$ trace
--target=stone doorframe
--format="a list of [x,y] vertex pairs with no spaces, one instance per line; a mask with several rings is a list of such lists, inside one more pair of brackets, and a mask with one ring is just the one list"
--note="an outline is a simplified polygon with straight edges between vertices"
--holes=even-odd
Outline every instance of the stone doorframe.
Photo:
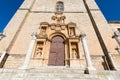
[[[70,50],[69,50],[69,41],[68,38],[63,33],[57,32],[50,35],[50,37],[48,38],[49,43],[51,43],[51,41],[54,36],[61,36],[64,39],[65,42],[64,43],[65,44],[65,54],[64,54],[64,57],[65,57],[65,66],[68,67],[70,66],[70,54],[69,53],[71,53],[69,52]],[[48,60],[49,60],[49,56],[48,56]],[[51,48],[49,47],[49,48]],[[50,46],[50,45],[49,45]]]

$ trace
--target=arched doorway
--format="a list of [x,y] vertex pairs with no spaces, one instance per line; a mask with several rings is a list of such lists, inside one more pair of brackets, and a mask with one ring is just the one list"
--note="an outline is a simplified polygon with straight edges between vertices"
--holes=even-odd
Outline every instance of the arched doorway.
[[53,37],[51,42],[50,49],[49,59],[48,64],[50,66],[64,66],[65,64],[65,48],[64,39],[60,36],[57,36]]

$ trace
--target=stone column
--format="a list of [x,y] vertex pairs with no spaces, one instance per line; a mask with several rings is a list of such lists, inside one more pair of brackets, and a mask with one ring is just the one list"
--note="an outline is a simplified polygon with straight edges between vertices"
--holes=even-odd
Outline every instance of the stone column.
[[117,68],[114,61],[110,52],[108,52],[108,56],[110,60],[114,70],[117,70]]
[[29,47],[29,48],[26,54],[25,60],[22,67],[18,68],[21,69],[28,69],[28,67],[32,53],[35,43],[37,36],[36,38],[36,34],[33,34],[32,37]]
[[86,70],[88,74],[90,72],[88,71],[94,70],[95,70],[95,69],[92,64],[91,58],[90,57],[90,53],[89,52],[87,43],[85,38],[86,34],[82,33],[81,33],[80,37],[82,42],[84,53],[86,61],[87,66]]
[[0,58],[0,63],[1,63],[5,56],[7,52],[5,51],[7,50],[4,50]]
[[65,43],[65,53],[66,57],[65,60],[65,64],[66,68],[70,67],[70,66],[69,63],[70,65],[69,60],[70,60],[69,55],[67,50],[68,50],[67,44],[68,46],[67,40]]

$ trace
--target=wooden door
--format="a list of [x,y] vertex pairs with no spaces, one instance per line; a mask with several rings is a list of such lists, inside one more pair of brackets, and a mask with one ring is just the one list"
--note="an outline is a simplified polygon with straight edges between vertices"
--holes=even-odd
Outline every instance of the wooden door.
[[65,62],[64,64],[64,56],[65,54],[64,55],[65,51],[64,39],[60,36],[56,36],[52,38],[51,46],[50,47],[50,51],[48,65],[51,66],[64,66]]

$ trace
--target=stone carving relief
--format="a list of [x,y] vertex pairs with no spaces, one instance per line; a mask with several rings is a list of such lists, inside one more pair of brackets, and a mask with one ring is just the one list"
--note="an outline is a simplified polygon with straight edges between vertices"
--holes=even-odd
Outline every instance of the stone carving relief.
[[61,15],[63,14],[61,13],[56,13],[54,17],[53,15],[51,19],[55,22],[53,23],[60,24],[64,24],[66,22],[64,21],[66,17]]
[[56,13],[55,16],[52,16],[51,20],[52,18],[53,22],[50,26],[52,30],[59,31],[64,30],[66,26],[65,23],[65,19],[66,17],[61,14],[63,13]]
[[36,57],[38,57],[38,58],[42,56],[42,48],[37,48],[36,53]]
[[74,29],[72,28],[70,28],[70,32],[69,33],[70,37],[75,36]]
[[[65,54],[70,55],[67,59],[70,59],[71,57],[71,61],[73,59],[79,59],[79,54],[78,47],[79,37],[75,35],[77,34],[75,32],[76,24],[72,22],[71,22],[67,24],[65,22],[66,17],[62,14],[64,13],[58,13],[56,12],[54,16],[51,17],[52,21],[52,23],[45,22],[41,22],[40,25],[40,33],[38,35],[38,41],[36,46],[35,53],[34,57],[37,58],[41,58],[43,57],[44,59],[43,55],[46,55],[42,53],[44,52],[49,54],[49,50],[48,52],[44,51],[46,49],[42,48],[44,47],[43,43],[45,43],[45,45],[51,45],[47,43],[51,43],[48,41],[51,41],[51,35],[60,35],[65,37],[68,43],[65,44],[66,48],[65,46],[66,53],[64,54],[67,55]],[[71,54],[67,53],[69,52],[68,50],[72,51],[69,53]]]
[[44,36],[46,35],[46,29],[47,28],[43,27],[41,29],[41,35]]
[[36,50],[35,53],[34,57],[37,58],[41,58],[43,54],[43,42],[37,42]]
[[75,59],[79,58],[78,49],[77,43],[71,43],[71,45],[72,49],[71,47],[72,53],[71,51],[72,55],[72,58]]
[[40,25],[40,33],[38,34],[38,38],[42,38],[40,37],[44,38],[42,37],[46,38],[47,36],[47,32],[46,34],[47,29],[49,26],[50,25],[46,22],[42,22]]
[[69,36],[71,37],[75,37],[76,36],[75,31],[76,24],[72,22],[71,22],[69,23],[68,24]]
[[72,51],[72,58],[77,58],[78,54],[77,56],[77,50],[73,48]]

